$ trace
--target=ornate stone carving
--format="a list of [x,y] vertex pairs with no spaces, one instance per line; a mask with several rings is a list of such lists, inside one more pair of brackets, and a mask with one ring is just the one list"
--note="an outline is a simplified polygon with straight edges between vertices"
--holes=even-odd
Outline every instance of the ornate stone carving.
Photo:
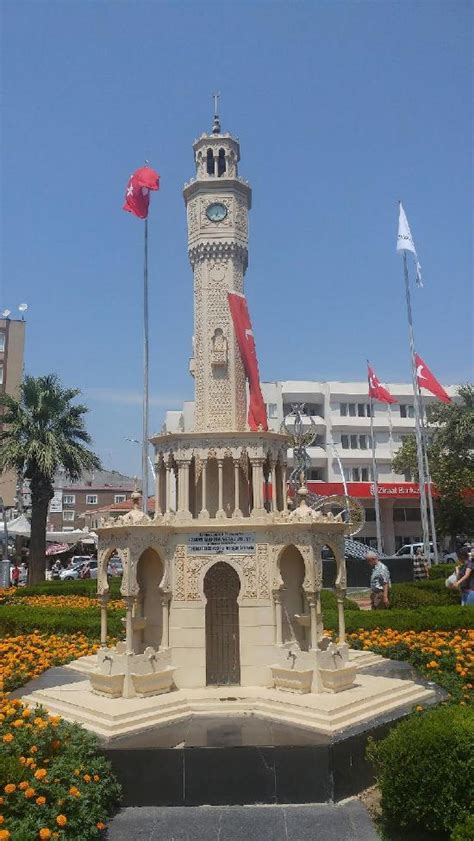
[[257,558],[258,580],[258,598],[270,598],[269,570],[270,561],[269,554],[269,548],[268,544],[257,544]]
[[180,601],[185,600],[186,596],[186,586],[185,582],[186,570],[186,549],[185,545],[178,545],[175,550],[173,561],[174,573],[174,599]]
[[222,367],[227,366],[228,358],[228,343],[223,331],[221,328],[216,328],[212,337],[211,342],[212,349],[211,352],[211,366]]

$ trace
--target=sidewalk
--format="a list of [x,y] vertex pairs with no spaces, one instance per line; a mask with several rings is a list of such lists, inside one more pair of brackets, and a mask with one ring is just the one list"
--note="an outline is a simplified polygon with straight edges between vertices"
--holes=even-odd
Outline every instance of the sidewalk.
[[123,810],[112,820],[107,835],[107,841],[195,841],[379,841],[379,837],[364,805],[356,797],[339,804],[300,805],[292,806],[242,806],[226,807],[212,806],[190,807],[129,808]]

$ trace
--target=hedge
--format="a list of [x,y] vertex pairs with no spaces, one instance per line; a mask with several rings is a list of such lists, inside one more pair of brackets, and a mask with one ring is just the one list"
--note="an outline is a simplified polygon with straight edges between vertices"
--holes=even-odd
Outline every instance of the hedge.
[[[93,579],[79,580],[70,581],[44,581],[34,586],[20,587],[16,589],[15,595],[19,597],[38,595],[46,595],[63,596],[76,595],[94,597],[97,595],[97,580]],[[112,598],[120,598],[121,577],[111,577],[109,581],[110,594]]]
[[430,571],[429,575],[431,580],[436,579],[445,579],[454,572],[455,568],[455,564],[438,564],[430,566]]
[[443,706],[420,714],[416,713],[400,723],[380,743],[370,742],[368,749],[368,758],[375,764],[376,777],[382,796],[381,805],[384,819],[396,828],[416,831],[442,834],[448,839],[450,833],[470,811],[472,797],[469,793],[472,782],[474,747],[474,708],[458,706]]
[[[100,638],[100,613],[98,608],[74,609],[49,608],[35,607],[20,604],[14,605],[9,604],[0,607],[0,636],[32,632],[36,630],[43,632],[56,633],[68,633],[81,632],[90,638]],[[120,619],[124,615],[123,611],[115,610],[108,610],[108,633],[113,636],[123,636],[123,624]]]
[[[456,630],[460,628],[474,628],[474,611],[467,607],[453,606],[439,606],[422,607],[415,611],[411,609],[398,609],[354,612],[350,611],[345,611],[345,623],[347,632],[355,632],[360,629],[367,630],[372,630],[376,628],[404,631],[411,630],[417,631],[436,630]],[[337,612],[330,610],[324,612],[324,626],[330,630],[336,630],[338,626]]]
[[436,605],[440,606],[459,605],[460,601],[459,591],[454,591],[446,588],[444,579],[439,578],[434,580],[428,580],[392,585],[390,592],[390,603],[392,608],[407,608],[416,609],[423,606]]

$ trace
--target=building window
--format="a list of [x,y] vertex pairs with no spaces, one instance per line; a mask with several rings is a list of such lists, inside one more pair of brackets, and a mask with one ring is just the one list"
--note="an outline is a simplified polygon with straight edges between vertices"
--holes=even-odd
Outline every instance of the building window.
[[87,496],[86,494],[86,505],[94,505],[98,503],[98,499],[97,495],[92,494],[88,494]]
[[366,482],[371,481],[371,468],[367,467],[353,466],[355,467],[351,467],[345,468],[344,473],[346,480],[350,482]]
[[63,504],[68,505],[74,505],[75,503],[75,495],[63,495]]
[[267,411],[267,415],[269,419],[276,419],[277,417],[277,404],[271,403],[270,403],[266,405]]
[[323,417],[323,407],[321,404],[305,403],[304,413],[308,416],[314,416]]
[[340,403],[340,415],[343,416],[347,416],[347,403]]
[[2,385],[4,381],[4,367],[3,363],[0,363],[0,385]]
[[[395,508],[393,512],[393,522],[418,522],[420,519],[420,510],[416,508]],[[409,541],[404,538],[405,542]]]
[[208,149],[207,154],[207,173],[210,177],[214,175],[214,154],[212,149]]
[[414,412],[414,405],[412,404],[400,404],[400,416],[403,418],[409,418],[413,419],[415,415]]
[[344,435],[341,435],[341,443],[342,449],[349,449],[349,437],[350,436],[342,434]]
[[376,512],[374,508],[365,508],[365,518],[367,522],[375,522],[376,520]]
[[340,403],[340,416],[361,417],[371,417],[370,404],[360,403]]
[[312,481],[323,481],[323,472],[322,468],[311,468],[309,472],[309,480]]
[[6,337],[4,332],[0,332],[0,352],[4,352],[5,351]]
[[115,504],[125,502],[126,500],[126,495],[124,494],[116,494],[114,497],[114,502]]
[[75,514],[74,510],[69,510],[67,511],[63,511],[63,521],[74,521],[75,515]]
[[221,148],[219,151],[218,156],[218,177],[220,177],[225,173],[226,169],[225,150]]
[[355,417],[356,415],[356,404],[352,403],[350,403],[349,405],[348,403],[349,416],[351,417]]

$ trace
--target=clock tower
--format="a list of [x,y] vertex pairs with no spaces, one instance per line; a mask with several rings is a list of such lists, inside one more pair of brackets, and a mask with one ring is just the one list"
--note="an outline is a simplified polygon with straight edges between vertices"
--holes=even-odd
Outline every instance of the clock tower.
[[211,134],[202,134],[193,144],[196,174],[185,186],[183,193],[187,211],[188,241],[188,253],[194,276],[194,325],[193,356],[190,361],[190,369],[195,379],[195,432],[238,432],[246,430],[246,381],[226,295],[230,292],[244,293],[244,276],[248,263],[248,212],[251,206],[251,189],[248,183],[238,175],[240,148],[238,140],[227,133],[222,133],[219,118],[216,112]]

